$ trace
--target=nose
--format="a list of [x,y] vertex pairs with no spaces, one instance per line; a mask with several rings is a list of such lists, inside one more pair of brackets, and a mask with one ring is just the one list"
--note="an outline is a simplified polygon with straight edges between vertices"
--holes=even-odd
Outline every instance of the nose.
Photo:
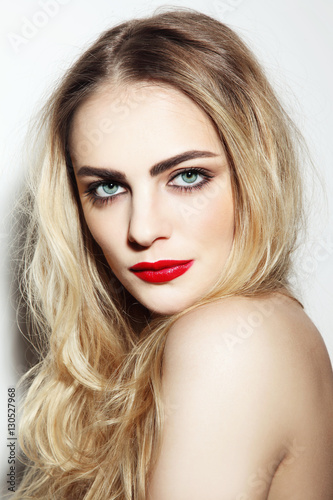
[[145,195],[137,197],[133,196],[129,223],[128,236],[129,243],[136,244],[142,247],[150,247],[156,239],[167,239],[171,237],[172,226],[170,214],[170,210],[164,202],[156,196],[149,195],[146,191]]

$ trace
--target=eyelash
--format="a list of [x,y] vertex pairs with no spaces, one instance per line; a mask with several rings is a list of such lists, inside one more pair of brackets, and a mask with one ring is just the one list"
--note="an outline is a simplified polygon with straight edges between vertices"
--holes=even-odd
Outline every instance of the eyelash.
[[[194,167],[192,168],[188,168],[178,172],[168,181],[170,182],[180,176],[189,172],[199,174],[204,178],[198,184],[191,186],[179,186],[173,185],[171,187],[185,193],[190,193],[195,190],[201,189],[214,177],[212,174],[208,174],[206,170],[198,167]],[[108,184],[108,181],[97,181],[90,184],[84,194],[93,204],[104,205],[113,202],[113,199],[117,197],[117,194],[110,196],[101,197],[96,194],[97,189],[101,186]],[[114,180],[111,181],[116,185],[122,186],[122,184],[118,183]]]

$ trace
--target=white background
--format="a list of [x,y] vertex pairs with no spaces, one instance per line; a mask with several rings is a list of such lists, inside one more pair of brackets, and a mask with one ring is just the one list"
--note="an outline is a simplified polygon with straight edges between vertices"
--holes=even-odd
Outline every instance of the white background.
[[15,384],[23,368],[26,352],[22,345],[16,325],[13,289],[10,284],[13,280],[10,264],[13,253],[9,251],[12,208],[23,185],[24,163],[22,146],[29,119],[38,110],[54,84],[81,51],[91,43],[101,31],[125,19],[150,13],[162,5],[192,7],[229,24],[246,40],[265,67],[270,79],[307,140],[312,156],[326,188],[328,203],[325,211],[324,197],[320,192],[313,198],[311,208],[314,215],[311,224],[310,240],[296,259],[299,277],[298,284],[305,309],[320,331],[333,360],[333,209],[332,205],[333,193],[333,93],[332,89],[333,31],[333,4],[331,0],[207,0],[176,1],[168,4],[157,0],[138,2],[134,0],[123,0],[119,3],[109,0],[21,0],[10,2],[1,1],[1,36],[2,76],[0,82],[1,115],[0,128],[1,143],[0,158],[0,400],[0,471],[8,473],[6,441],[7,431],[7,388]]

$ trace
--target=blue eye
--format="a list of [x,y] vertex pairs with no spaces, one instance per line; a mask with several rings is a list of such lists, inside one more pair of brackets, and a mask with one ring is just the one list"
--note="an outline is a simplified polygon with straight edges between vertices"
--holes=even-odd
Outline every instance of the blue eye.
[[184,182],[192,184],[193,183],[197,180],[199,174],[197,172],[189,171],[182,174],[181,175],[181,179],[185,181]]
[[111,196],[117,194],[118,194],[120,188],[122,187],[117,184],[112,182],[108,183],[102,184],[95,189],[96,196],[102,198]]
[[126,188],[116,182],[111,181],[109,182],[104,182],[99,181],[91,183],[85,193],[85,195],[91,200],[93,204],[102,204],[112,202],[118,195],[126,192]]
[[190,193],[194,190],[197,190],[202,188],[212,180],[214,176],[212,173],[205,169],[200,167],[193,167],[191,168],[185,169],[175,174],[173,178],[169,181],[169,185],[174,189],[186,193]]
[[[198,182],[196,183],[199,177],[203,177],[201,174],[194,170],[189,170],[184,172],[177,175],[173,180],[172,184],[179,187],[192,185],[196,184],[194,183],[199,184]],[[201,182],[201,179],[198,180]]]

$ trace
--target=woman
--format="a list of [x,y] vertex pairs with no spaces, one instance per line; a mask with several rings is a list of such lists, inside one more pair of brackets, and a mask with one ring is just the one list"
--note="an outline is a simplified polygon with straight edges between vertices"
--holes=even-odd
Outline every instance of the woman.
[[170,11],[145,19],[126,22],[104,33],[70,70],[45,109],[42,160],[33,170],[31,220],[26,247],[25,291],[39,331],[45,340],[42,357],[28,392],[21,427],[22,448],[31,463],[15,498],[196,500],[209,499],[270,499],[295,498],[325,500],[333,498],[333,417],[332,370],[322,339],[299,303],[289,283],[292,254],[303,222],[301,180],[298,165],[298,134],[276,98],[256,60],[238,36],[226,26],[202,14],[190,11]]

